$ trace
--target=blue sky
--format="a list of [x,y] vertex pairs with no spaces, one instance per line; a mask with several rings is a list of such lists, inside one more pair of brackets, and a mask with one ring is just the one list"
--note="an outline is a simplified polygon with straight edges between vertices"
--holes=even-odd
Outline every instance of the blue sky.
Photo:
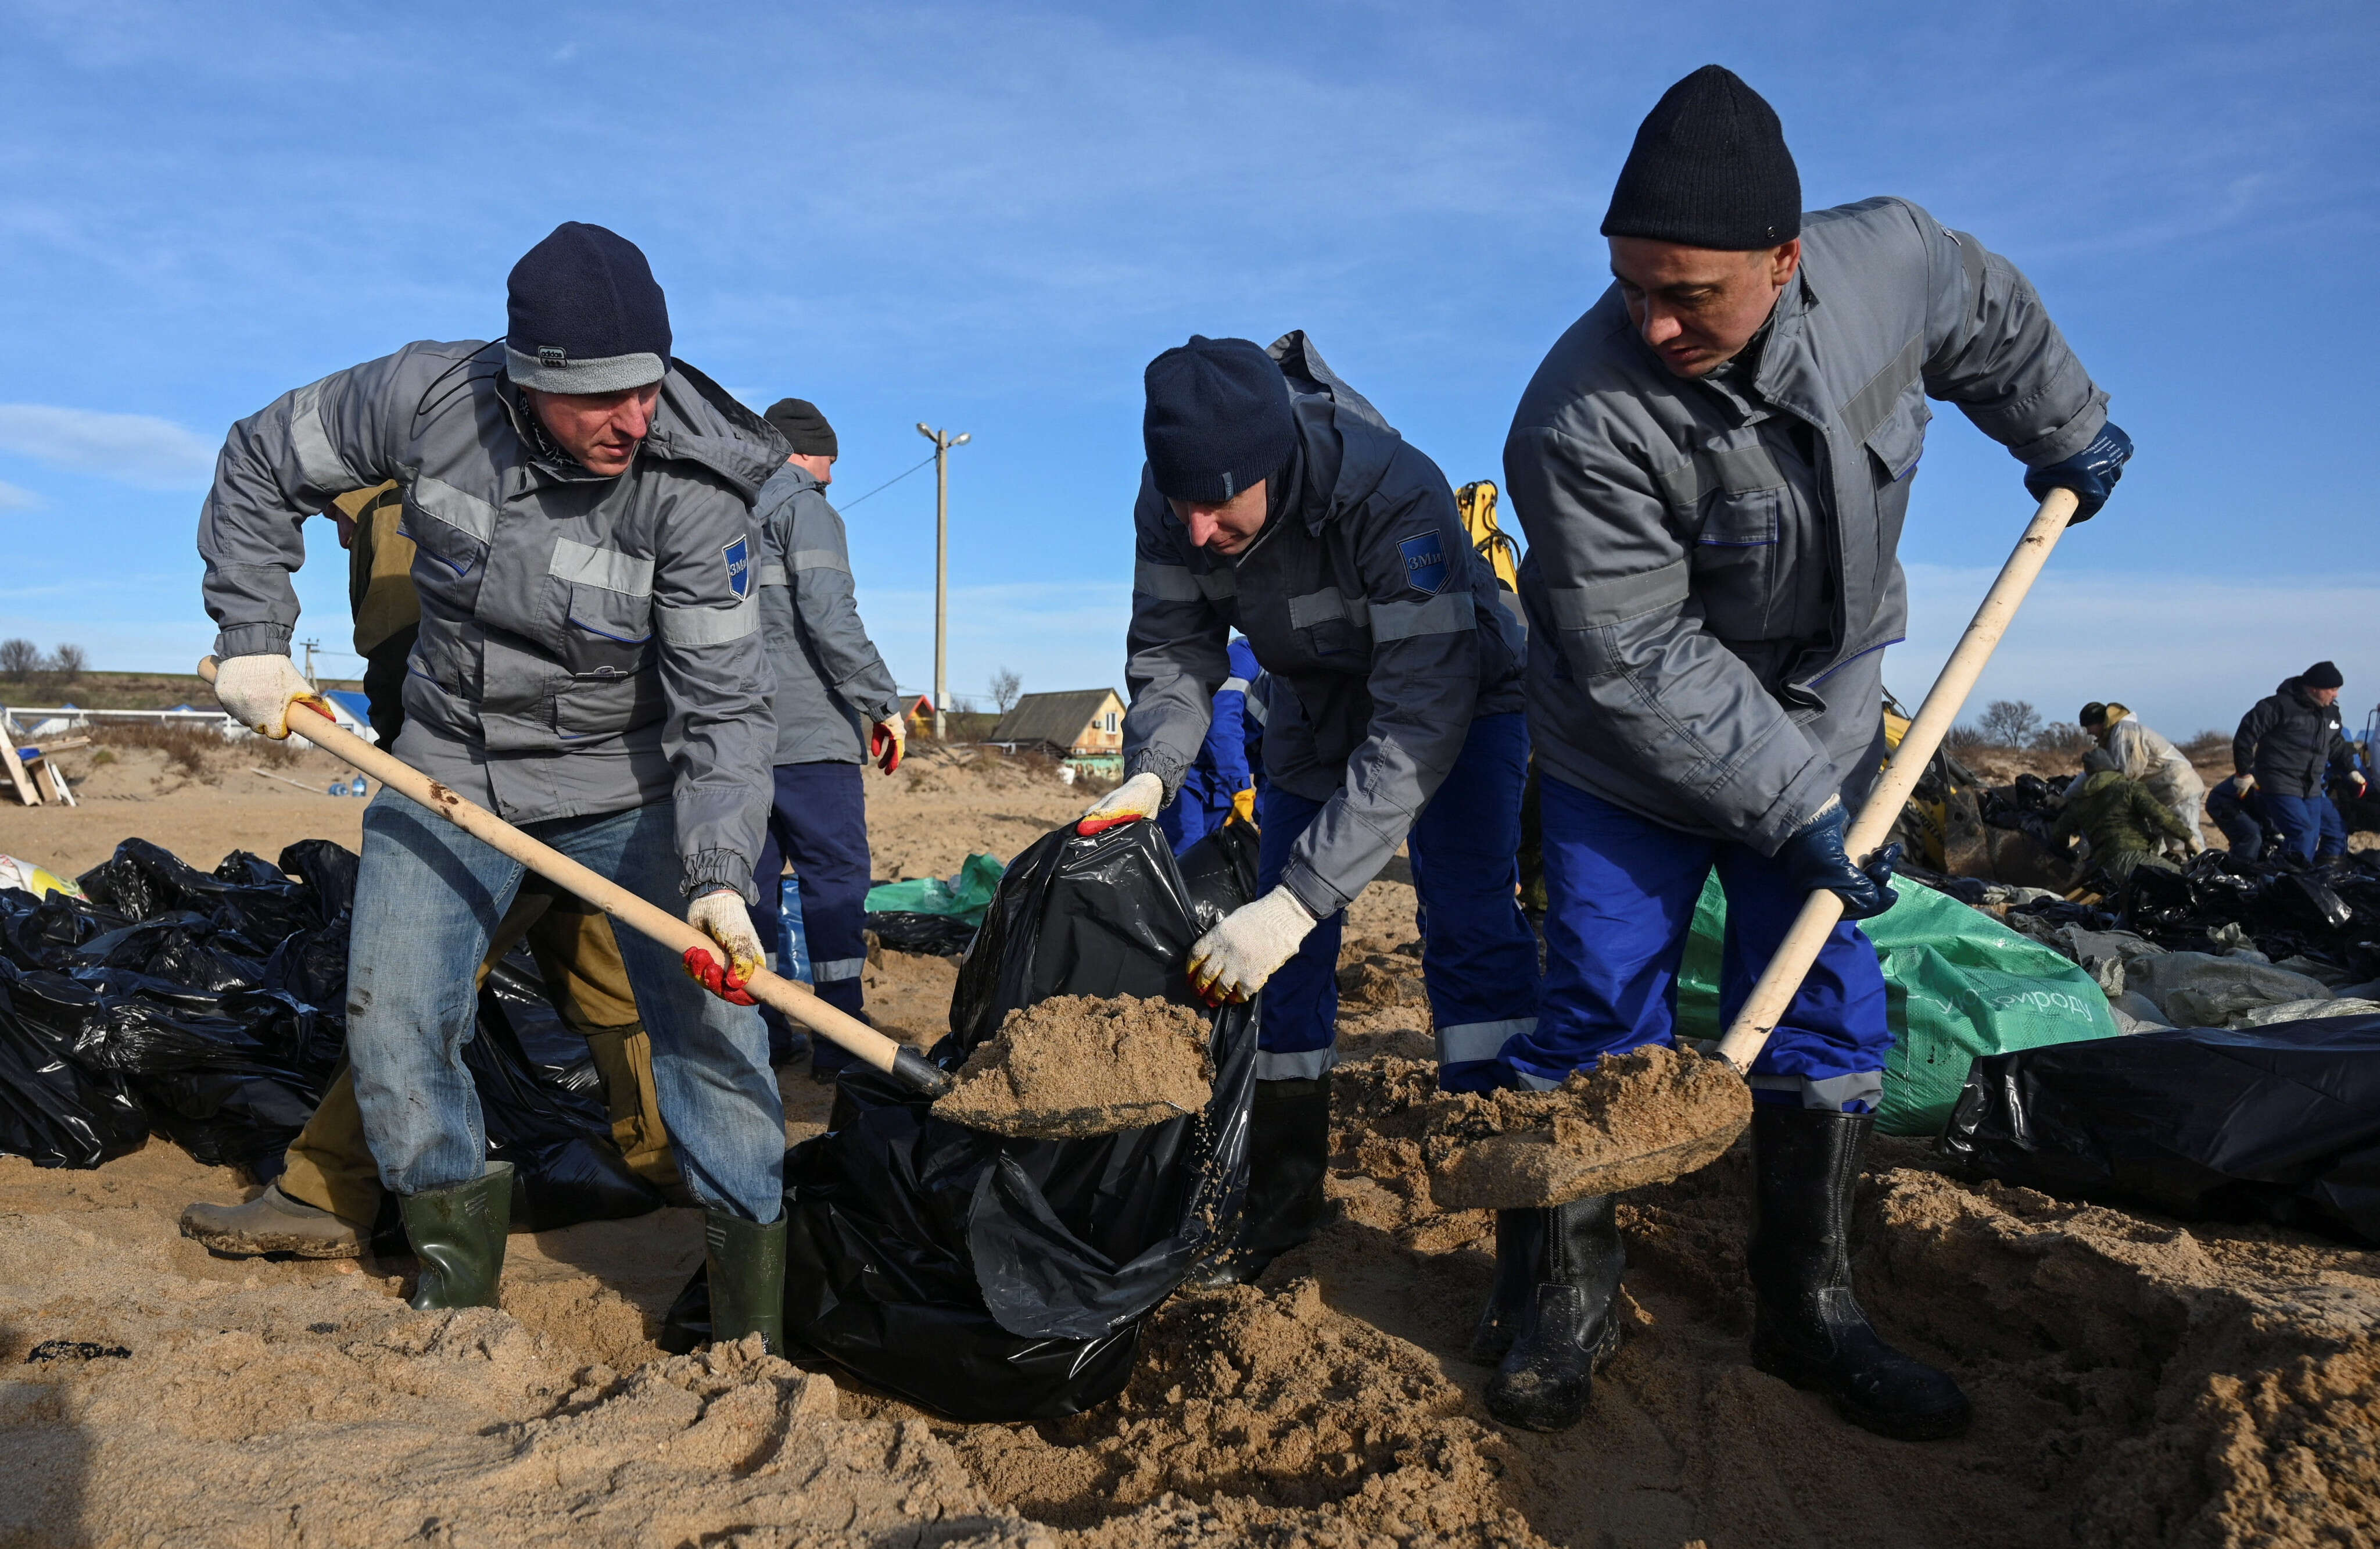
[[[227,424],[289,387],[414,340],[500,333],[504,272],[560,219],[605,223],[643,245],[670,297],[679,352],[758,406],[791,392],[819,401],[843,437],[837,494],[856,496],[924,456],[920,419],[974,433],[953,461],[953,689],[977,691],[1004,664],[1041,689],[1120,682],[1142,364],[1192,331],[1266,339],[1297,326],[1456,482],[1495,476],[1510,409],[1542,352],[1606,283],[1597,222],[1635,123],[1669,81],[1711,59],[1735,67],[1779,107],[1813,207],[1888,191],[1915,199],[2028,271],[2141,446],[2116,504],[2069,541],[1981,690],[2068,715],[2083,698],[2121,698],[2178,736],[2229,721],[2287,672],[2334,656],[2356,707],[2380,700],[2373,480],[2374,251],[2380,250],[2380,11],[2367,4],[1944,6],[1290,4],[1184,6],[146,6],[0,3],[0,633],[82,644],[101,667],[185,668],[209,643],[191,540],[205,478]],[[2006,455],[1952,415],[1937,418],[1903,546],[1916,610],[1887,680],[1918,695],[2030,509]],[[905,688],[929,678],[932,488],[922,473],[856,506],[850,518],[864,612]],[[345,646],[344,560],[325,536],[301,582],[307,634]]]

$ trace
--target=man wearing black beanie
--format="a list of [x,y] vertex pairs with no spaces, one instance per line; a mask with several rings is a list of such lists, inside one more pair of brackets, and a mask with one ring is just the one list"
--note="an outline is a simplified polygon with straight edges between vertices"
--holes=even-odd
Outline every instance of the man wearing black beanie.
[[[762,634],[775,686],[771,704],[776,729],[771,807],[756,874],[759,923],[769,942],[779,940],[783,867],[791,862],[814,987],[822,1000],[855,1017],[864,1014],[865,903],[872,871],[861,765],[872,756],[888,775],[900,766],[905,736],[895,683],[858,616],[844,520],[825,494],[838,454],[836,433],[820,411],[806,399],[784,398],[763,416],[787,441],[791,452],[759,493],[754,517],[762,544],[759,580]],[[840,1047],[815,1036],[809,1040],[810,1079],[824,1085],[855,1062]],[[794,1029],[774,1008],[762,1007],[774,1064],[792,1059]]]
[[1262,994],[1248,1201],[1234,1247],[1198,1277],[1204,1285],[1251,1278],[1319,1225],[1329,1145],[1329,1073],[1335,1061],[1337,966],[1344,909],[1405,843],[1423,907],[1423,968],[1439,1043],[1441,1084],[1457,1091],[1496,1085],[1494,1052],[1536,1014],[1536,942],[1515,900],[1519,812],[1528,749],[1518,683],[1522,633],[1491,569],[1472,549],[1445,475],[1330,369],[1301,332],[1263,349],[1245,340],[1196,337],[1157,357],[1146,372],[1145,469],[1138,499],[1123,786],[1086,812],[1086,827],[1149,816],[1176,798],[1206,739],[1215,693],[1231,677],[1230,634],[1238,628],[1268,677],[1257,897],[1195,942],[1188,965],[1193,985],[1216,1003]]
[[2305,861],[2343,855],[2347,848],[2346,823],[2329,792],[2333,777],[2360,799],[2367,784],[2354,746],[2346,738],[2338,702],[2345,677],[2333,662],[2322,661],[2283,682],[2241,718],[2232,741],[2235,764],[2234,796],[2249,802],[2281,833],[2281,849]]
[[[1639,127],[1603,223],[1615,283],[1550,350],[1519,404],[1504,453],[1508,489],[1530,543],[1519,587],[1533,627],[1527,696],[1541,786],[1549,954],[1542,1017],[1500,1053],[1514,1085],[1547,1087],[1611,1054],[1673,1039],[1674,977],[1700,890],[1715,869],[1729,896],[1723,1014],[1731,1018],[1811,890],[1840,892],[1846,916],[1754,1068],[1755,1363],[1828,1395],[1857,1424],[1908,1439],[1953,1434],[1968,1423],[1968,1403],[1949,1377],[1883,1345],[1851,1298],[1845,1224],[1891,1040],[1877,959],[1854,921],[1890,907],[1889,856],[1857,864],[1843,852],[1844,822],[1879,767],[1882,650],[1903,636],[1906,592],[1895,553],[1933,397],[1951,402],[2024,465],[2027,490],[2074,489],[2086,519],[2105,502],[2131,447],[2023,274],[1906,201],[1884,197],[1805,214],[1796,166],[1770,105],[1732,72],[1709,65],[1672,85]],[[1500,1221],[1499,1286],[1484,1323],[1519,1329],[1486,1394],[1489,1409],[1512,1424],[1560,1430],[1582,1418],[1596,1366],[1618,1341],[1611,1308],[1624,1256],[1605,1200]]]
[[[782,1337],[782,1104],[745,982],[763,956],[748,914],[773,735],[759,626],[751,501],[786,455],[777,433],[672,354],[666,303],[641,251],[606,228],[565,222],[511,271],[506,336],[491,342],[419,343],[288,393],[232,429],[200,518],[204,603],[219,626],[217,697],[262,736],[286,737],[292,706],[313,691],[289,662],[303,518],[343,493],[394,480],[401,496],[420,614],[395,753],[438,781],[704,931],[725,953],[677,956],[632,931],[616,939],[652,1044],[655,1090],[686,1182],[707,1208],[713,1336]],[[525,874],[521,865],[392,792],[367,808],[350,937],[348,1046],[366,1139],[423,1269],[411,1300],[418,1309],[496,1304],[511,1194],[511,1165],[489,1163],[473,1084],[460,1055],[474,1028],[473,973]]]

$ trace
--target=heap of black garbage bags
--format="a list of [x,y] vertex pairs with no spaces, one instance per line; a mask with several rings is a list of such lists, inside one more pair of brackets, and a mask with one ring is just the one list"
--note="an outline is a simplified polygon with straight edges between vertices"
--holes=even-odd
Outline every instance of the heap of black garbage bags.
[[[287,1150],[338,1073],[344,1056],[347,938],[358,858],[329,840],[301,840],[272,861],[237,850],[207,873],[136,837],[78,880],[85,899],[0,889],[0,1153],[23,1155],[44,1166],[93,1168],[161,1133],[205,1164],[241,1167],[261,1181],[279,1176]],[[640,1214],[663,1201],[620,1161],[591,1055],[551,1009],[531,960],[517,952],[491,973],[465,1058],[479,1089],[492,1156],[515,1162],[533,1227]]]

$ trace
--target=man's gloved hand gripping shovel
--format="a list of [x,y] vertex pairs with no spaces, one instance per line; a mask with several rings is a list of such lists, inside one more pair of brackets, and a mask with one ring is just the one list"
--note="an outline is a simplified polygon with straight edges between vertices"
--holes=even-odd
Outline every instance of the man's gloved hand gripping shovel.
[[[705,933],[546,846],[329,720],[327,710],[300,700],[322,720],[303,725],[305,738],[487,844],[679,955],[698,951],[716,958],[721,949]],[[744,991],[922,1095],[937,1097],[949,1091],[953,1079],[911,1047],[897,1043],[856,1018],[820,1000],[808,987],[762,968],[753,970]],[[212,685],[217,666],[212,656],[199,664],[199,675]]]
[[[1543,1208],[1594,1194],[1664,1181],[1715,1161],[1749,1122],[1749,1102],[1679,1102],[1683,1086],[1670,1070],[1633,1071],[1624,1055],[1605,1059],[1580,1094],[1589,1123],[1572,1128],[1568,1155],[1553,1157],[1545,1134],[1505,1136],[1472,1149],[1476,1160],[1451,1156],[1446,1172],[1433,1179],[1433,1195],[1447,1207]],[[1864,867],[1890,830],[2079,505],[2074,493],[2059,487],[2046,494],[1845,836],[1845,853]],[[1845,910],[1840,894],[1813,891],[1720,1043],[1718,1052],[1736,1075],[1747,1075]],[[1460,1128],[1463,1116],[1450,1112],[1443,1120]]]

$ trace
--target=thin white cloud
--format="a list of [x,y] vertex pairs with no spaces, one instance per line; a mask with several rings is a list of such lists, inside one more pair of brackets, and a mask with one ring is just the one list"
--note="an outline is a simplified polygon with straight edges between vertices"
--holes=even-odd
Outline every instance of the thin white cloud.
[[[2170,573],[2053,571],[2036,585],[1968,701],[1967,720],[1995,699],[2027,700],[2048,720],[2070,720],[2086,701],[2121,701],[2151,726],[2179,739],[2205,728],[2230,730],[2253,702],[2317,660],[2335,660],[2348,681],[2342,703],[2356,726],[2380,694],[2380,659],[2356,624],[2380,611],[2380,576],[2335,573],[2318,579],[2229,580]],[[1909,567],[1910,640],[1888,655],[1887,681],[1913,711],[1993,579],[1991,571],[1912,564]]]
[[38,509],[45,504],[42,497],[32,492],[4,482],[0,482],[0,511],[18,511]]
[[212,472],[216,447],[179,424],[157,417],[19,403],[0,405],[0,449],[74,471],[91,473],[149,489],[182,489],[204,486]]

